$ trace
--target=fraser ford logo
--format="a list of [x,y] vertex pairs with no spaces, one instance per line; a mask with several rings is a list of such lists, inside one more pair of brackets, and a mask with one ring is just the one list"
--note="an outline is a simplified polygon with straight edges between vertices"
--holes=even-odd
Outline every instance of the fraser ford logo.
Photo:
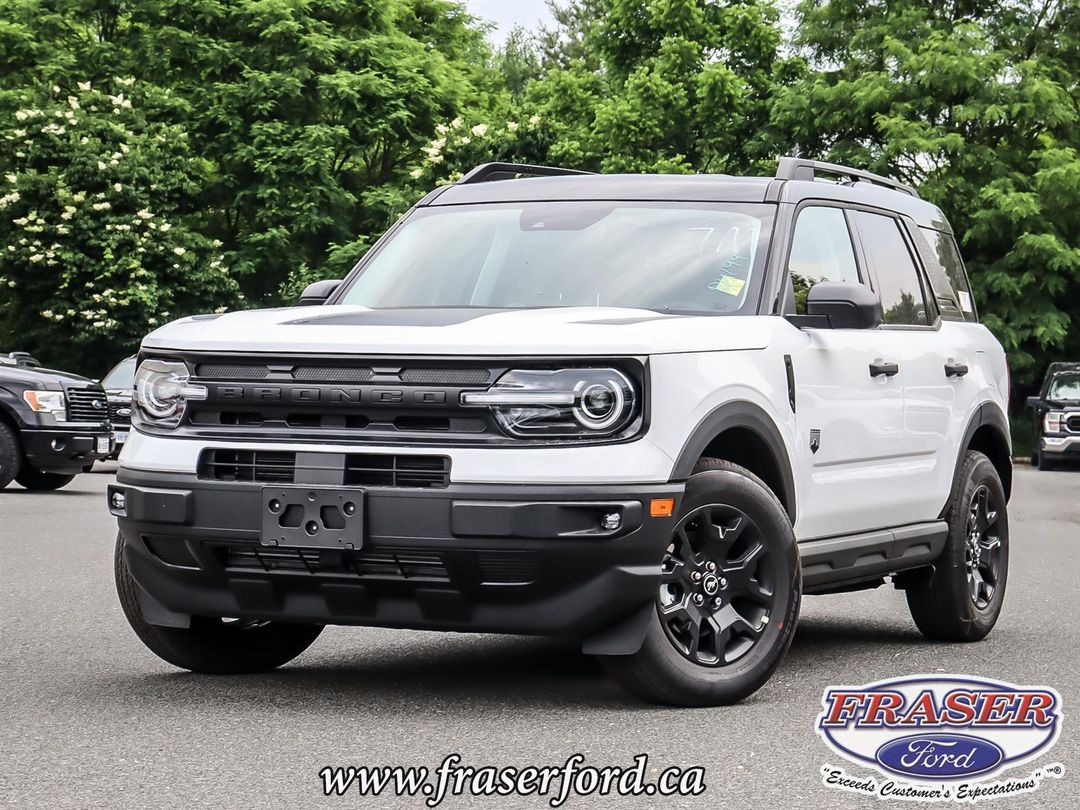
[[1064,769],[1059,763],[1044,765],[1019,776],[991,781],[1003,771],[1032,762],[1049,751],[1059,737],[1063,718],[1060,695],[1048,687],[1022,687],[1003,682],[952,675],[919,675],[856,687],[828,687],[824,693],[816,729],[830,749],[854,764],[874,768],[884,779],[847,774],[844,770],[827,764],[822,771],[825,785],[881,797],[927,801],[975,801],[1037,790],[1043,778],[1063,776]]

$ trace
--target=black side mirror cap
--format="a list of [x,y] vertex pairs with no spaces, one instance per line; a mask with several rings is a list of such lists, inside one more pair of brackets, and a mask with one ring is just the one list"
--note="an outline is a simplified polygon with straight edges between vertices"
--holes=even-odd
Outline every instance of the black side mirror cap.
[[1034,409],[1038,409],[1042,405],[1042,401],[1041,397],[1037,396],[1028,396],[1026,399],[1026,403],[1027,407]]
[[827,328],[862,329],[872,329],[883,323],[883,313],[879,295],[862,283],[836,282],[819,282],[809,289],[806,301],[806,326],[819,326]]
[[311,284],[306,287],[301,294],[299,304],[303,306],[323,305],[333,293],[337,290],[341,283],[342,279],[326,279]]

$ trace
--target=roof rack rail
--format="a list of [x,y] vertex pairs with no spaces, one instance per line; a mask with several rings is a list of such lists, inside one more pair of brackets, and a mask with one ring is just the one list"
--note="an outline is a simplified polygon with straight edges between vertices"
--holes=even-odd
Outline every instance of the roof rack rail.
[[537,177],[544,176],[583,175],[592,174],[592,172],[565,168],[502,162],[492,162],[477,166],[465,174],[457,183],[458,185],[471,184],[489,181],[513,179],[520,175],[525,175]]
[[817,172],[843,177],[859,182],[866,182],[896,190],[919,198],[918,192],[911,186],[883,176],[841,165],[820,161],[791,157],[782,157],[779,162],[775,177],[784,180],[815,180]]

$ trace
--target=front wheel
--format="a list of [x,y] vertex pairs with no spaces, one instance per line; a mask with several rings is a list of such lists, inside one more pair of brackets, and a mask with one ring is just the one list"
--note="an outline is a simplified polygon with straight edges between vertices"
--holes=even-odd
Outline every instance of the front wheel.
[[929,587],[908,590],[906,595],[911,614],[919,630],[930,639],[949,641],[979,641],[995,627],[1002,608],[1008,572],[1009,532],[1005,493],[996,468],[983,453],[968,451],[960,470],[946,515],[949,532],[944,551],[935,565],[935,571]]
[[29,466],[24,465],[15,477],[16,481],[25,488],[32,491],[48,491],[57,490],[65,486],[75,479],[74,475],[45,472]]
[[117,591],[126,618],[140,640],[154,653],[167,662],[180,668],[207,674],[236,674],[268,671],[287,663],[307,649],[316,639],[324,628],[320,625],[305,625],[253,620],[228,619],[192,616],[189,628],[163,627],[146,623],[137,595],[137,586],[129,571],[124,555],[125,541],[118,535],[115,551],[114,568]]
[[653,702],[684,706],[724,705],[741,701],[759,689],[779,666],[791,643],[798,617],[801,597],[801,568],[790,519],[772,491],[748,470],[725,460],[701,459],[688,482],[679,517],[674,525],[664,559],[655,604],[641,649],[633,655],[601,658],[606,670],[628,691]]

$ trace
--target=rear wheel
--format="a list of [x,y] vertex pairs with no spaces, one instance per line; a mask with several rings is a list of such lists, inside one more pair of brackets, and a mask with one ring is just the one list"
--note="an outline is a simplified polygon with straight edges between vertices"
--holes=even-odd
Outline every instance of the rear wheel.
[[4,489],[18,475],[21,465],[21,454],[19,448],[18,441],[14,432],[6,423],[0,421],[0,489]]
[[647,700],[674,705],[695,706],[731,704],[746,698],[762,686],[780,664],[792,640],[800,606],[801,571],[790,519],[777,499],[761,480],[742,467],[720,459],[701,459],[689,481],[664,559],[656,601],[641,649],[633,655],[603,657],[604,668],[627,690]]
[[979,641],[993,629],[1002,608],[1008,572],[1009,536],[1005,493],[996,469],[986,456],[976,451],[968,451],[960,470],[947,513],[949,533],[945,548],[935,567],[935,573],[928,588],[907,590],[907,599],[912,616],[921,632],[930,639],[950,641]]
[[16,481],[28,490],[41,491],[48,491],[60,489],[70,483],[76,477],[73,475],[44,472],[29,466],[24,465],[15,477]]
[[174,666],[196,672],[212,674],[235,674],[268,671],[287,663],[307,649],[323,630],[323,625],[304,625],[255,620],[228,619],[192,616],[189,628],[163,627],[146,623],[137,595],[137,586],[132,578],[124,557],[125,543],[122,536],[118,536],[115,550],[114,567],[117,590],[125,616],[138,637],[153,653]]

